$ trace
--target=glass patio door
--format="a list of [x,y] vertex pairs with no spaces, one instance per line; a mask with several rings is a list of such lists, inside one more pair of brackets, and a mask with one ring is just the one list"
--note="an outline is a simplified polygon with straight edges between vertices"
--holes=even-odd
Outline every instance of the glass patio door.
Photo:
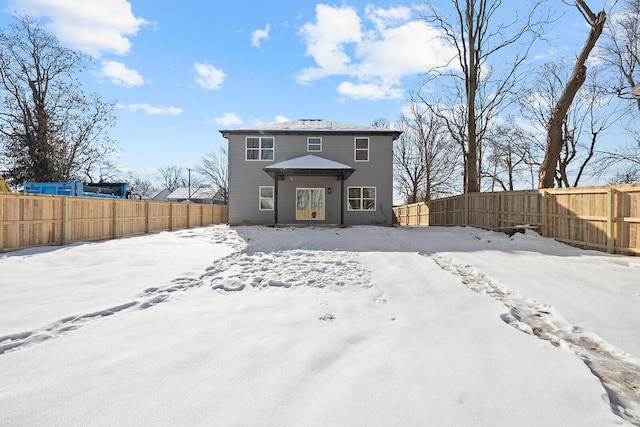
[[325,188],[296,188],[296,220],[325,220]]

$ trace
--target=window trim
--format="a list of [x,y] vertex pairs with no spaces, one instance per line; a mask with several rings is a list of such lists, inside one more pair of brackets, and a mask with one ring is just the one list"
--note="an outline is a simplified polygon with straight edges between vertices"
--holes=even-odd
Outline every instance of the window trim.
[[[274,186],[259,186],[259,192],[258,197],[259,195],[258,206],[260,211],[273,211],[275,208],[275,190]],[[272,190],[272,197],[263,197],[262,194],[262,189],[264,188],[268,188]],[[270,208],[263,208],[262,205],[262,201],[264,200],[271,200],[272,202],[272,207]]]
[[[296,221],[324,221],[326,218],[326,189],[322,187],[297,187],[295,192],[296,198],[295,206],[296,216]],[[299,212],[297,203],[298,195],[299,190],[322,190],[322,204],[323,202],[322,211],[322,218],[298,218],[298,212]]]
[[[348,186],[346,195],[347,199],[347,210],[357,212],[372,212],[377,210],[377,186],[368,186],[364,185],[362,186]],[[363,198],[364,189],[374,189],[373,209],[363,209],[364,200],[371,200],[371,198]],[[360,197],[356,198],[350,197],[350,190],[354,188],[360,189]],[[359,200],[360,208],[356,209],[351,207],[350,200]]]
[[[246,136],[245,139],[245,161],[274,161],[275,157],[275,137],[271,136]],[[258,147],[248,148],[248,139],[258,139]],[[270,139],[272,142],[272,147],[268,148],[263,148],[263,139]],[[249,158],[248,154],[249,150],[258,150],[258,158]],[[266,159],[262,158],[263,150],[268,150],[272,153],[270,159]]]
[[[370,157],[370,138],[368,137],[355,137],[354,140],[354,161],[359,162],[368,162]],[[358,140],[366,140],[367,142],[367,147],[366,149],[360,148],[357,147],[357,144]],[[358,152],[366,152],[366,159],[358,159]]]
[[[307,137],[307,152],[322,152],[322,137]],[[319,140],[319,149],[317,150],[311,150],[310,147],[310,141],[311,139],[315,139]],[[318,144],[313,144],[316,145]]]

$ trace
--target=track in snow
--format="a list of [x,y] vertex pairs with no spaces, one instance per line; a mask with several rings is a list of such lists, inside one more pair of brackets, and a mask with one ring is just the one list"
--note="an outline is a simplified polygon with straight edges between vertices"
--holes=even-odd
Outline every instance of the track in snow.
[[167,300],[170,294],[179,291],[184,291],[190,288],[201,286],[202,280],[189,278],[180,278],[172,280],[171,285],[161,288],[149,288],[145,290],[134,300],[107,308],[82,314],[69,316],[38,329],[0,336],[0,355],[12,351],[21,349],[64,335],[81,327],[92,321],[124,312],[134,310],[144,310]]
[[[236,252],[213,262],[199,278],[183,277],[172,280],[169,285],[147,288],[127,302],[101,310],[69,316],[37,329],[0,336],[0,355],[25,348],[64,335],[98,319],[130,311],[147,309],[169,300],[172,294],[208,285],[212,290],[222,293],[235,292],[253,288],[288,288],[300,286],[309,286],[319,288],[330,286],[358,286],[366,288],[372,287],[371,273],[368,269],[352,259],[355,255],[350,253],[300,250],[279,252],[267,253],[258,252],[249,254],[242,251]],[[238,248],[242,245],[234,245]]]
[[524,332],[548,341],[554,346],[563,348],[578,356],[601,382],[608,395],[611,407],[614,413],[635,425],[640,426],[640,361],[616,348],[593,333],[571,324],[554,311],[552,307],[520,296],[484,274],[476,271],[469,265],[456,264],[453,260],[437,254],[424,254],[430,258],[443,270],[461,277],[463,284],[473,291],[490,296],[505,305],[509,311],[501,316],[504,322]]

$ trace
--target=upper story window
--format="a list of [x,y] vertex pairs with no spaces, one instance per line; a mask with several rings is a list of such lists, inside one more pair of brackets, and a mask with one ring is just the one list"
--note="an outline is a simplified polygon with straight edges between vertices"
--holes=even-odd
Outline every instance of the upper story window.
[[246,137],[246,160],[274,160],[274,137]]
[[369,138],[355,138],[355,161],[369,161]]
[[322,150],[322,138],[320,137],[308,137],[307,140],[307,151],[312,152],[321,152]]

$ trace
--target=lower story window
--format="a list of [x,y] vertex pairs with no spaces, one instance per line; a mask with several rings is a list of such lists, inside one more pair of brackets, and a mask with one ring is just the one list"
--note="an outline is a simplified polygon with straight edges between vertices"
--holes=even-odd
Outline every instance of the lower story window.
[[348,187],[348,210],[376,210],[376,187]]
[[324,220],[325,216],[325,188],[296,188],[296,220]]
[[274,210],[274,186],[259,186],[259,210]]

